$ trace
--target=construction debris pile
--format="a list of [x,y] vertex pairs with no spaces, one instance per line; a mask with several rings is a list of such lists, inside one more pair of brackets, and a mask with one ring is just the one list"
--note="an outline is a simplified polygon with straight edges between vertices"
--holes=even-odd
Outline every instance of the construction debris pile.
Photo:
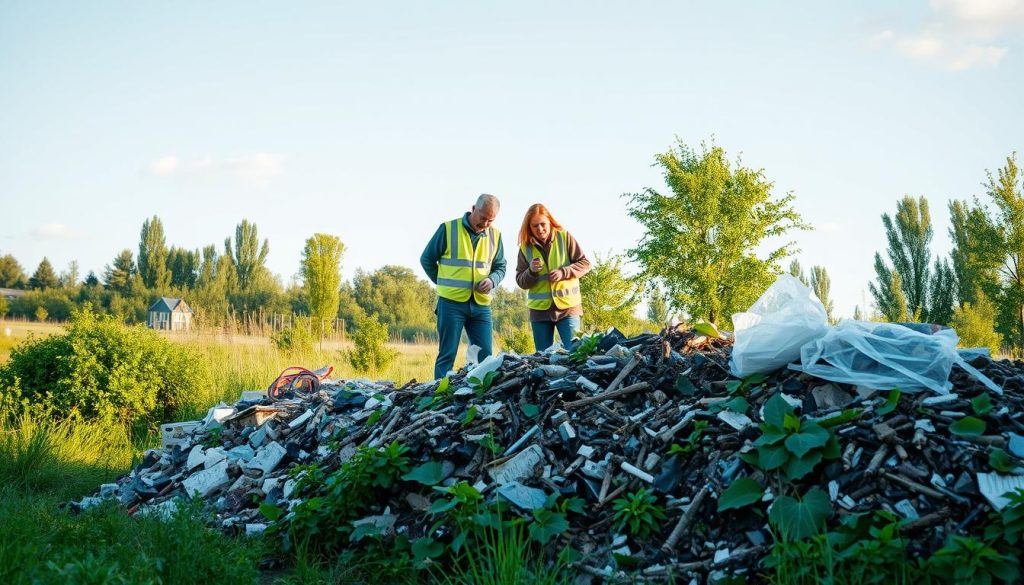
[[[259,534],[271,523],[259,510],[264,502],[289,510],[304,498],[296,469],[336,469],[363,447],[376,448],[396,443],[408,448],[410,467],[437,464],[435,481],[399,480],[364,515],[385,534],[446,539],[443,527],[429,534],[439,517],[430,505],[443,487],[465,482],[490,501],[503,500],[529,521],[556,496],[583,500],[582,509],[567,514],[568,526],[546,545],[551,554],[570,546],[583,554],[573,567],[584,575],[637,577],[755,575],[780,530],[801,538],[808,522],[792,524],[781,504],[784,498],[797,517],[815,505],[823,514],[806,513],[812,529],[830,529],[852,514],[884,510],[906,521],[900,529],[911,555],[931,555],[953,533],[975,533],[990,512],[1007,504],[1003,494],[1024,485],[1024,409],[1024,362],[976,357],[967,361],[1003,389],[996,394],[959,367],[953,367],[951,393],[910,393],[830,382],[788,369],[739,380],[728,373],[732,340],[680,329],[626,338],[614,330],[574,351],[495,356],[446,380],[399,386],[381,382],[325,380],[315,392],[272,400],[260,392],[245,392],[238,404],[211,409],[205,421],[165,425],[165,448],[149,451],[134,471],[75,506],[84,507],[115,497],[129,510],[152,513],[174,509],[180,498],[201,497],[213,507],[224,530]],[[650,503],[659,510],[647,519],[625,502]]]

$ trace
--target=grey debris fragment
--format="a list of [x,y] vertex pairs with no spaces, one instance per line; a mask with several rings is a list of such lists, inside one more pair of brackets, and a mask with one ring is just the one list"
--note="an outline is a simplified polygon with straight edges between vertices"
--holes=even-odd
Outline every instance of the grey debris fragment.
[[535,488],[525,486],[517,481],[513,481],[500,486],[496,489],[499,494],[507,499],[514,505],[525,510],[535,510],[543,508],[547,500],[547,494],[542,490]]

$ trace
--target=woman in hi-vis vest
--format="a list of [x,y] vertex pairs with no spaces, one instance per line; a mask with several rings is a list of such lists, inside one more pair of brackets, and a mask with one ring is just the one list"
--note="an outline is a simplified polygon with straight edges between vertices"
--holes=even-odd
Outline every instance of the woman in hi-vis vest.
[[528,291],[527,303],[535,347],[539,352],[553,345],[555,328],[563,346],[568,346],[574,335],[579,330],[583,313],[579,279],[590,270],[590,263],[574,237],[559,224],[543,204],[534,204],[527,210],[519,234],[519,250],[516,275],[516,281],[519,287]]

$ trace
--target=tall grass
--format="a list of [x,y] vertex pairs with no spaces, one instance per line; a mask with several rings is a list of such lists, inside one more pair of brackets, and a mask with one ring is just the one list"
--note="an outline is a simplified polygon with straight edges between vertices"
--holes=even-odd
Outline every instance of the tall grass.
[[72,420],[55,421],[24,415],[10,421],[0,417],[0,486],[7,486],[37,493],[47,493],[60,498],[73,498],[95,490],[99,484],[113,480],[130,466],[137,451],[124,427]]

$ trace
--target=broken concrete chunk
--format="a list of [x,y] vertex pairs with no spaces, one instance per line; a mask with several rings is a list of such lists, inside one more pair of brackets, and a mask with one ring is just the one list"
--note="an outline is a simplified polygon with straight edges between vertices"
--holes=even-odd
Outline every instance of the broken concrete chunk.
[[517,454],[513,458],[498,466],[487,470],[496,484],[501,485],[533,476],[537,465],[543,462],[544,458],[543,452],[538,445],[533,444]]
[[182,482],[182,486],[187,494],[193,497],[197,496],[206,497],[216,490],[228,484],[230,479],[227,474],[228,464],[227,460],[222,460],[221,462],[210,468],[191,475]]
[[301,426],[307,422],[314,414],[311,409],[307,409],[307,410],[297,417],[292,420],[287,424],[290,429],[295,429]]
[[851,395],[841,389],[836,385],[832,383],[818,386],[812,390],[812,394],[818,409],[842,409],[849,405],[853,399]]
[[279,464],[286,454],[286,449],[276,442],[273,442],[260,449],[255,456],[247,463],[243,465],[243,469],[248,470],[259,470],[263,476],[267,475]]
[[205,462],[205,451],[203,447],[199,445],[195,445],[190,451],[187,459],[186,466],[190,470],[200,466]]

